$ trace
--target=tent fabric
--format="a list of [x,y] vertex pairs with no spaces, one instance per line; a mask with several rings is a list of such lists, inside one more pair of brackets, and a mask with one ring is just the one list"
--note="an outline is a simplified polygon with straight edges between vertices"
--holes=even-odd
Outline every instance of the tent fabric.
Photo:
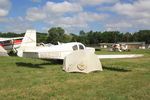
[[7,52],[4,48],[0,46],[0,56],[9,56],[7,53]]
[[74,72],[89,73],[95,71],[102,71],[102,66],[100,61],[97,56],[93,53],[90,52],[86,50],[78,50],[80,51],[76,51],[72,53],[71,54],[66,56],[63,63],[63,70],[67,72]]

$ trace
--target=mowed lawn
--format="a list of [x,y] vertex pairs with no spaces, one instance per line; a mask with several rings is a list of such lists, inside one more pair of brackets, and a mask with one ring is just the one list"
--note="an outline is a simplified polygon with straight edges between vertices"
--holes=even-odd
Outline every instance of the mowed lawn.
[[[14,57],[0,57],[0,100],[150,100],[150,50],[137,50],[129,52],[124,52],[128,54],[132,53],[137,54],[143,53],[144,57],[137,58],[123,59],[102,59],[101,62],[103,66],[103,71],[95,72],[87,74],[75,73],[67,73],[62,70],[62,64],[51,60],[50,61],[46,60],[34,59]],[[97,54],[121,54],[116,52],[98,51]]]

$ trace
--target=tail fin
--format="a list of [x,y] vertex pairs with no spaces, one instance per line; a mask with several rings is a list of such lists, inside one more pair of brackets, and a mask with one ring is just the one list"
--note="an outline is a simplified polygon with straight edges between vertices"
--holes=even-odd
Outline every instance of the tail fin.
[[36,47],[36,30],[27,30],[23,39],[21,45],[19,49],[17,49],[17,54],[19,57],[23,57],[23,53],[25,49],[26,50],[30,49],[34,47]]
[[27,30],[21,44],[21,47],[35,47],[36,45],[36,30]]

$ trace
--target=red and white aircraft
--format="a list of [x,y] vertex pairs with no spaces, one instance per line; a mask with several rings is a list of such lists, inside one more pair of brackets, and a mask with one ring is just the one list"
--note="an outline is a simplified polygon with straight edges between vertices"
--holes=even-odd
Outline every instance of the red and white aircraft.
[[19,37],[9,38],[4,38],[0,37],[0,52],[2,53],[3,52],[7,53],[7,50],[11,50],[14,49],[15,50],[21,46],[21,44],[23,37]]
[[6,50],[16,49],[20,47],[23,37],[19,37],[9,38],[4,38],[0,37],[0,46],[4,48]]

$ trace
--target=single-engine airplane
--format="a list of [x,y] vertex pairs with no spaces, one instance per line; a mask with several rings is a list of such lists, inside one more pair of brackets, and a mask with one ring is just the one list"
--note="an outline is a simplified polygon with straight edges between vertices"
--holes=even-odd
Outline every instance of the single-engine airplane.
[[[19,49],[17,49],[17,55],[20,57],[34,58],[51,59],[63,59],[68,55],[75,51],[85,50],[90,52],[94,54],[95,52],[95,48],[87,47],[85,47],[82,43],[78,42],[63,43],[59,43],[58,41],[58,45],[52,45],[52,44],[48,46],[44,45],[37,46],[36,39],[36,30],[27,30],[25,35],[22,41],[21,45]],[[106,59],[111,58],[111,59],[114,58],[130,58],[144,56],[142,55],[138,55],[132,54],[134,55],[129,54],[131,55],[97,55],[98,58],[103,59],[108,58]]]
[[83,50],[87,50],[93,53],[95,52],[95,49],[94,48],[86,47],[81,43],[77,42],[63,43],[58,43],[58,45],[44,46],[45,45],[41,46],[37,46],[36,43],[36,31],[34,30],[27,30],[23,40],[21,46],[17,51],[18,51],[17,54],[20,57],[38,58],[49,59],[64,59],[66,55],[68,55],[72,53],[74,51]]
[[67,72],[79,72],[88,73],[94,71],[102,71],[102,66],[100,61],[99,58],[101,59],[108,58],[129,58],[143,56],[141,55],[136,56],[134,55],[119,55],[121,56],[115,55],[115,57],[111,55],[95,55],[95,49],[90,47],[85,47],[82,43],[78,42],[62,43],[58,43],[58,45],[42,46],[37,46],[36,39],[36,31],[34,30],[27,30],[25,35],[22,41],[20,48],[17,49],[17,54],[19,57],[34,58],[51,59],[60,59],[64,60],[63,65],[63,70],[65,70]]

